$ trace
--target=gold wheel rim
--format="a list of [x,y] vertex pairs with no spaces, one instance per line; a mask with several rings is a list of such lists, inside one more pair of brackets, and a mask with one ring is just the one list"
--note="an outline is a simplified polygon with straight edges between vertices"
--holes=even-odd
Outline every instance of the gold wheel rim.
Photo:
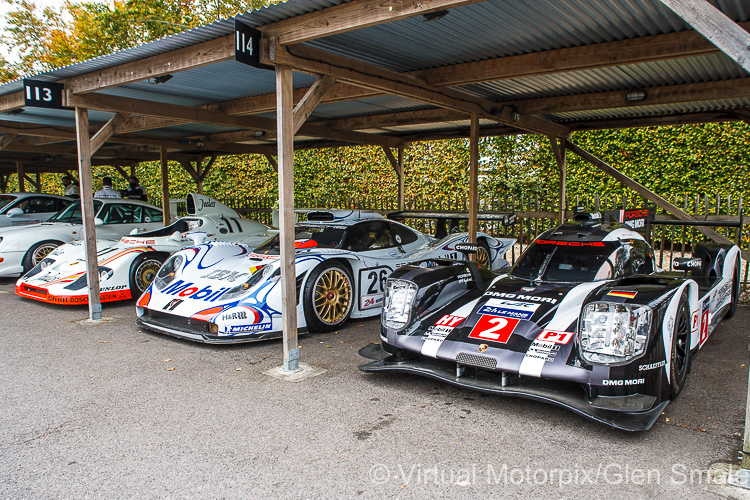
[[351,304],[352,291],[349,279],[341,270],[335,269],[328,269],[319,276],[315,285],[314,292],[314,306],[316,314],[320,320],[328,324],[334,324],[344,319],[349,311]]
[[136,284],[141,292],[145,291],[154,279],[161,266],[161,262],[154,259],[146,260],[140,264],[136,271],[135,277]]
[[57,247],[57,245],[43,245],[36,250],[33,255],[33,259],[32,261],[33,265],[37,265],[39,263]]
[[477,258],[477,264],[481,267],[489,269],[490,267],[490,257],[488,252],[483,246],[479,246],[476,254]]

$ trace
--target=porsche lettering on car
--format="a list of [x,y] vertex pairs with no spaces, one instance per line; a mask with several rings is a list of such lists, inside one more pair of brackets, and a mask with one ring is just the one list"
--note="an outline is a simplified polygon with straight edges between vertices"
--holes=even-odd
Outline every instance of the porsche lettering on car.
[[[187,198],[187,217],[179,219],[169,226],[145,232],[135,231],[117,241],[97,240],[101,302],[108,302],[138,297],[148,288],[161,265],[173,252],[206,240],[216,240],[239,241],[250,246],[255,246],[267,240],[272,234],[267,226],[254,221],[243,219],[232,209],[212,198],[197,194],[189,194]],[[84,246],[81,242],[73,242],[56,248],[30,271],[17,281],[15,293],[24,297],[56,304],[87,304],[89,291],[87,281]]]
[[[360,354],[374,360],[359,367],[366,372],[388,371],[414,373],[472,389],[552,403],[608,425],[627,430],[648,430],[670,401],[683,389],[692,356],[702,347],[722,319],[734,315],[740,291],[740,259],[738,246],[702,243],[695,246],[692,257],[675,259],[675,271],[664,271],[656,265],[653,251],[642,235],[626,225],[580,213],[576,220],[545,232],[534,241],[509,271],[494,272],[469,262],[441,261],[420,262],[398,268],[387,280],[380,347],[373,344],[362,349]],[[643,222],[634,222],[634,227],[643,228]],[[459,278],[470,273],[471,280]]]
[[[282,328],[282,307],[280,279],[279,240],[277,236],[252,251],[245,244],[212,242],[179,251],[164,263],[151,286],[137,302],[138,323],[145,328],[194,341],[214,343],[244,342],[280,337]],[[379,315],[381,311],[385,282],[392,271],[414,259],[442,259],[458,254],[455,246],[467,240],[467,233],[457,233],[438,240],[376,214],[357,211],[307,212],[307,220],[295,226],[295,262],[298,324],[301,331],[329,331],[337,328],[348,319]],[[502,257],[515,240],[494,238],[479,232],[478,259],[483,267],[499,269],[509,265]]]

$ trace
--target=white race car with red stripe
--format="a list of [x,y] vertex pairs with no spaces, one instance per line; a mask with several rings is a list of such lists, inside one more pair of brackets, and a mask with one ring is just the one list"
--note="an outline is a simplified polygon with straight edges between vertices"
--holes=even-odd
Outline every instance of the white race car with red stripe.
[[[268,227],[257,222],[243,219],[232,209],[209,197],[191,193],[187,198],[187,216],[167,227],[143,233],[137,233],[122,237],[119,241],[97,240],[101,301],[106,302],[136,298],[147,289],[163,262],[173,253],[183,248],[205,241],[223,240],[240,242],[253,247],[271,238],[276,233]],[[16,285],[16,293],[21,296],[54,304],[88,304],[88,286],[83,242],[77,241],[58,247],[28,273],[19,279]]]

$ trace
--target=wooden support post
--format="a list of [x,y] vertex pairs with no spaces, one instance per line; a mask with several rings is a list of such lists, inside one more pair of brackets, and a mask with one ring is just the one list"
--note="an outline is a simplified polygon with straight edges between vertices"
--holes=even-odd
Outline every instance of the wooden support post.
[[[600,159],[569,141],[567,141],[566,147],[571,151],[601,170],[622,183],[627,187],[635,191],[646,199],[652,202],[680,220],[695,221],[696,219],[658,195],[654,193],[642,185],[618,171]],[[734,244],[734,242],[715,231],[707,227],[696,226],[696,230],[715,241],[721,243]],[[741,254],[744,259],[750,260],[750,254],[747,250],[741,249]]]
[[36,172],[38,173],[35,173],[35,184],[36,192],[41,193],[42,191],[42,187],[40,173]]
[[9,175],[0,175],[0,192],[5,193],[7,192],[7,188],[9,179]]
[[335,82],[335,78],[331,76],[325,75],[319,78],[310,88],[293,110],[293,130],[295,134],[304,123],[327,92]]
[[278,164],[280,251],[282,304],[283,350],[283,369],[290,372],[299,370],[299,351],[297,341],[297,311],[295,290],[294,209],[293,135],[293,102],[292,69],[287,66],[276,66],[277,124]]
[[129,176],[126,170],[120,166],[114,165],[115,170],[117,170],[120,175],[127,181],[129,178]]
[[17,174],[18,178],[19,192],[25,192],[25,175],[24,171],[23,162],[19,160],[16,161]]
[[203,187],[202,164],[202,159],[197,159],[195,163],[195,171],[197,175],[196,179],[196,185],[198,194],[203,194]]
[[170,224],[170,209],[169,186],[168,169],[167,148],[163,144],[160,148],[161,181],[163,218],[165,227]]
[[398,206],[401,211],[405,210],[405,179],[404,156],[404,147],[399,145],[398,152],[398,165],[399,175],[398,198]]
[[76,107],[75,111],[80,187],[80,192],[83,221],[86,267],[89,290],[89,313],[91,321],[102,320],[102,309],[100,297],[99,277],[95,225],[95,216],[93,198],[91,157],[89,129],[88,110]]
[[558,220],[559,224],[563,224],[566,216],[566,189],[567,167],[565,149],[566,151],[566,143],[567,139],[563,138],[561,139],[559,145],[555,137],[549,136],[549,138],[553,151],[559,172],[560,178],[559,194],[560,206]]
[[[477,113],[472,113],[470,125],[470,162],[469,185],[469,221],[468,223],[469,243],[477,243],[478,217],[478,172],[479,150],[478,146],[479,134],[479,121]],[[476,261],[476,255],[472,255],[472,260]]]

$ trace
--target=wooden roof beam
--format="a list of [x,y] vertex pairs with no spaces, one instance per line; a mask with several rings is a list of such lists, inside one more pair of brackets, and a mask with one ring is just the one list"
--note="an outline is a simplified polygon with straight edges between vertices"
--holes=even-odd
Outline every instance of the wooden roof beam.
[[[138,115],[173,119],[196,123],[204,123],[257,130],[276,131],[276,120],[262,117],[252,117],[229,115],[215,111],[200,108],[107,95],[93,94],[75,95],[68,91],[64,100],[67,106]],[[396,147],[400,145],[400,141],[387,136],[381,135],[339,131],[312,124],[303,124],[299,131],[302,135],[342,141],[359,144],[385,145],[391,147]]]
[[421,80],[373,65],[304,46],[283,47],[273,40],[262,45],[261,58],[263,63],[286,65],[302,71],[314,74],[334,76],[339,80],[414,99],[434,105],[468,113],[475,113],[479,116],[510,125],[519,129],[558,137],[567,136],[569,132],[567,128],[544,119],[531,115],[520,115],[507,106],[482,99],[450,89],[439,89],[428,84]]
[[299,43],[375,25],[436,11],[449,9],[477,3],[482,0],[352,0],[352,1],[262,26],[259,29],[269,36],[278,36],[282,45]]

